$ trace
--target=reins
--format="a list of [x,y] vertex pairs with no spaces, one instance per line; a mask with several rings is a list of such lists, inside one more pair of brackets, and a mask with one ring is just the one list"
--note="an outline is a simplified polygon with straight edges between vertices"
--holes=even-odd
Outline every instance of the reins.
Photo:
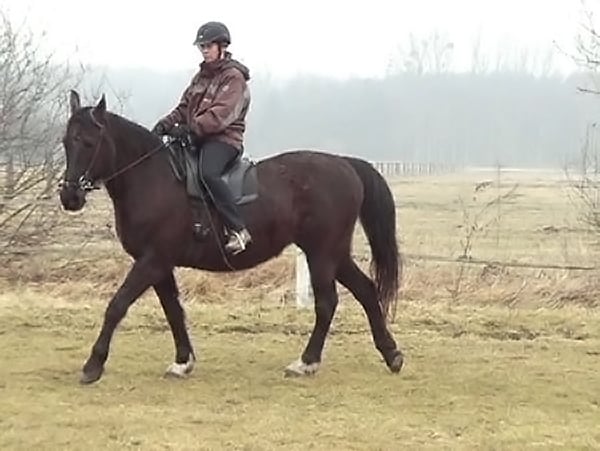
[[[60,187],[64,186],[77,185],[84,191],[90,191],[95,189],[94,183],[95,181],[90,178],[90,172],[97,158],[105,133],[106,127],[97,120],[93,115],[92,110],[88,111],[94,124],[100,128],[100,136],[97,143],[91,160],[87,168],[81,177],[76,182],[65,179],[60,183]],[[162,143],[132,162],[119,169],[109,176],[101,180],[105,183],[139,164],[146,159],[152,156],[165,147],[165,143],[163,141]]]

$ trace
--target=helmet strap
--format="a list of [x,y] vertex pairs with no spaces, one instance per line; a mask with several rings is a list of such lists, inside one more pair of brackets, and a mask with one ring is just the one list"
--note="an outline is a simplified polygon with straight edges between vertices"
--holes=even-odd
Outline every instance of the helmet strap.
[[219,58],[221,59],[225,58],[227,51],[228,44],[220,43],[218,44],[220,53]]

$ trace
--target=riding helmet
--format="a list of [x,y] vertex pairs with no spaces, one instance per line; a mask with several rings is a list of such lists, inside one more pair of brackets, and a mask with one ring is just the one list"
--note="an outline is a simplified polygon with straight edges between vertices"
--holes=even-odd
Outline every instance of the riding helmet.
[[194,45],[214,43],[224,43],[228,45],[231,44],[231,39],[229,30],[223,23],[215,21],[210,21],[200,26],[196,34]]

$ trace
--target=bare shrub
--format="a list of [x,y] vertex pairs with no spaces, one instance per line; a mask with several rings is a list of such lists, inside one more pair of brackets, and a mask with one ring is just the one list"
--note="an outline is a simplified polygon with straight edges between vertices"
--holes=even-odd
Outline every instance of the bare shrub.
[[457,302],[464,287],[464,281],[467,262],[472,259],[472,253],[474,244],[479,237],[490,233],[492,228],[496,225],[496,233],[498,237],[501,218],[503,213],[501,207],[502,202],[514,199],[518,185],[516,184],[504,193],[500,191],[500,169],[498,169],[497,189],[495,195],[486,199],[486,194],[492,185],[491,181],[479,183],[475,185],[470,206],[462,197],[458,199],[461,205],[462,217],[461,227],[463,234],[460,239],[461,253],[457,258],[463,262],[459,266],[451,287],[447,288],[452,300]]
[[[0,9],[0,232],[0,247],[5,248],[16,245],[41,244],[61,218],[54,194],[63,164],[61,138],[68,112],[67,103],[69,89],[77,87],[82,83],[87,70],[81,65],[72,65],[57,61],[53,54],[42,51],[40,44],[45,35],[37,36],[25,26],[16,26],[6,12]],[[101,83],[89,90],[92,95],[98,95],[107,80],[102,78]]]

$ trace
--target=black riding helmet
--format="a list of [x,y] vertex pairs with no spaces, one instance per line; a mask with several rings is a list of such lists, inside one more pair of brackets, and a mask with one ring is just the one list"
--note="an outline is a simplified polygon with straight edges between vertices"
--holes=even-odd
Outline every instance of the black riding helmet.
[[202,25],[198,30],[193,45],[216,43],[224,43],[228,45],[231,44],[231,37],[228,29],[222,22],[211,21]]

